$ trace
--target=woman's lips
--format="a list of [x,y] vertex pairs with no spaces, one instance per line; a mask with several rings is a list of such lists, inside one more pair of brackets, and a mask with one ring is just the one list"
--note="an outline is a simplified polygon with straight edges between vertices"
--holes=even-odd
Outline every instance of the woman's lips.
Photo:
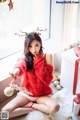
[[38,53],[34,52],[32,53],[36,55]]

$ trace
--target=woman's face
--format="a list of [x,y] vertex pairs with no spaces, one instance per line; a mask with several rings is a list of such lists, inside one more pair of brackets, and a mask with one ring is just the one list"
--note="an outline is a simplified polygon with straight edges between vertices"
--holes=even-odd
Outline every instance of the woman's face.
[[40,42],[39,42],[36,40],[34,40],[29,47],[29,51],[35,56],[37,56],[39,53],[41,45]]

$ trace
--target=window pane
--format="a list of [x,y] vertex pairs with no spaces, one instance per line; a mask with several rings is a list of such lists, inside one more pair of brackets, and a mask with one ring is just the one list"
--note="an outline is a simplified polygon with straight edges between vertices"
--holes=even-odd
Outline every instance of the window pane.
[[16,32],[19,32],[17,33],[22,34],[19,30],[30,32],[34,30],[38,27],[41,29],[43,29],[47,28],[47,31],[44,32],[43,31],[41,36],[43,40],[45,40],[49,38],[49,31],[50,15],[50,0],[12,0],[13,2],[13,10],[9,10],[9,6],[8,5],[9,1],[3,2],[5,3],[0,3],[0,59],[1,59],[10,55],[14,53],[23,49],[24,39],[24,37],[20,37],[15,35]]

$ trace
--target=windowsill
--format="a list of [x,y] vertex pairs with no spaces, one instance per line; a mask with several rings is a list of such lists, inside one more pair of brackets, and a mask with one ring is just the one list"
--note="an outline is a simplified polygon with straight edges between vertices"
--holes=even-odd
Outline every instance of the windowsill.
[[1,60],[0,61],[0,70],[1,68],[0,73],[0,81],[2,81],[9,77],[10,76],[9,73],[12,69],[13,70],[15,64],[18,58],[21,56],[22,52],[21,50],[20,52],[18,52],[12,55]]

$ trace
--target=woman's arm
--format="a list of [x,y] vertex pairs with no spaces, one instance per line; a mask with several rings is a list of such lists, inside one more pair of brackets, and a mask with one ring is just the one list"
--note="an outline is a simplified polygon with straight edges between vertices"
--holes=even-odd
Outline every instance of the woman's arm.
[[[46,54],[46,63],[52,65],[53,61],[52,54]],[[53,79],[54,77],[54,69],[52,73]]]
[[51,64],[52,66],[52,54],[46,54],[46,60],[47,64]]
[[19,69],[18,74],[19,76],[23,74],[23,73],[26,69],[27,68],[25,59],[18,59],[16,65],[15,63],[15,67],[14,70],[15,68]]
[[19,71],[20,72],[19,68],[15,68],[14,70],[9,72],[10,75],[15,79],[17,79],[18,75]]
[[10,75],[12,75],[12,77],[16,79],[19,75],[20,77],[26,69],[26,63],[24,59],[18,59],[13,70],[13,71],[10,72]]

